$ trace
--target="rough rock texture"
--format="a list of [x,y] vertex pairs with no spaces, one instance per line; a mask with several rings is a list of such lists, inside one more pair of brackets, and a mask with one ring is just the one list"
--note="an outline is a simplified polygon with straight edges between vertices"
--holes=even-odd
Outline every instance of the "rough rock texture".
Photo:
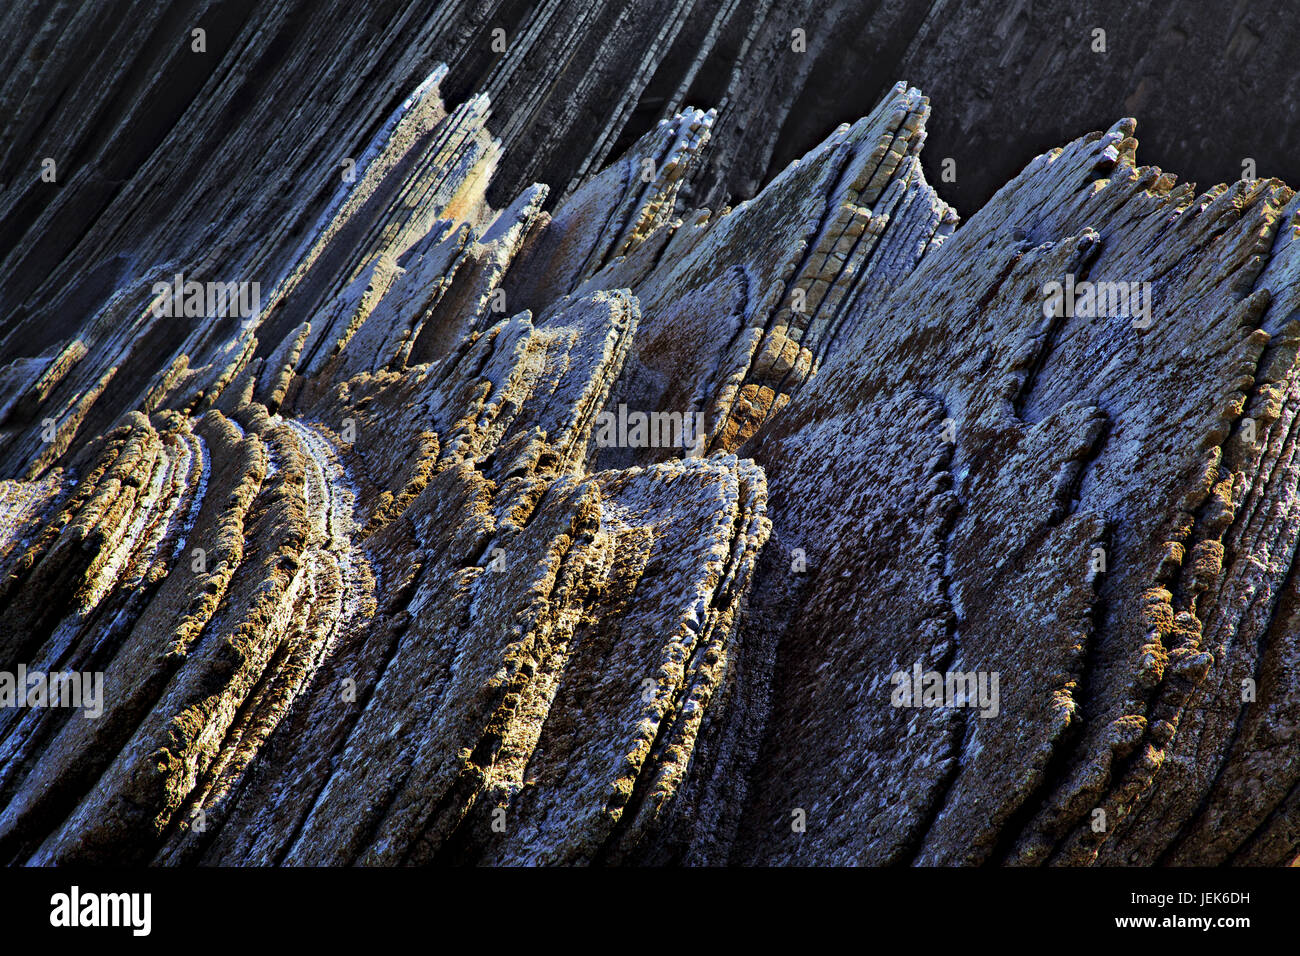
[[[548,76],[536,58],[462,53],[379,113],[363,77],[330,73],[328,124],[304,111],[276,133],[330,172],[310,189],[268,149],[234,179],[199,161],[204,138],[262,122],[283,92],[252,53],[230,61],[260,78],[261,93],[192,93],[192,121],[156,129],[175,140],[118,192],[102,169],[55,199],[6,189],[5,329],[0,387],[0,670],[103,672],[103,715],[50,707],[0,708],[0,860],[10,863],[300,864],[1288,864],[1300,853],[1300,575],[1296,413],[1300,405],[1300,199],[1277,179],[1198,190],[1138,161],[1131,118],[1038,156],[962,225],[922,172],[929,100],[901,82],[734,208],[692,206],[690,186],[739,162],[734,111],[675,110],[630,143],[577,117],[585,98],[608,100],[601,70],[628,70],[605,38],[585,71]],[[258,315],[159,316],[154,286],[179,272],[206,281],[266,281]],[[962,706],[896,707],[891,675],[919,670],[1001,675],[997,714]],[[1151,320],[1045,311],[1046,283],[1150,283]],[[562,106],[600,142],[555,190],[526,181],[555,157],[525,146]],[[238,80],[185,74],[178,59],[107,80],[102,108],[114,116],[170,89]],[[544,49],[613,16],[612,5],[552,3],[519,12]],[[702,422],[700,441],[604,440],[627,411]],[[644,53],[644,17],[666,24],[653,49],[676,50],[675,20],[633,4],[604,29]],[[131,227],[148,180],[185,183],[167,226]],[[315,29],[324,21],[272,3],[242,14]],[[211,33],[231,45],[248,24],[217,3]],[[450,3],[434,14],[466,35],[489,27]],[[443,100],[444,92],[472,67],[486,92]],[[361,135],[352,176],[338,176],[337,144]],[[392,25],[393,55],[417,62],[434,33],[407,46]],[[547,78],[576,86],[541,102],[523,95]],[[215,195],[230,204],[222,220],[195,219]],[[734,4],[707,21],[732,36]],[[673,16],[698,25],[703,9],[682,3]]]
[[[502,207],[535,181],[551,185],[553,204],[625,152],[642,134],[691,105],[718,108],[714,150],[683,187],[693,205],[713,208],[753,196],[784,167],[820,142],[835,125],[865,116],[902,76],[945,106],[932,122],[931,168],[950,158],[956,165],[935,181],[943,197],[965,211],[979,208],[1034,155],[1124,115],[1141,115],[1153,159],[1200,182],[1236,179],[1250,158],[1260,174],[1300,182],[1300,73],[1293,65],[1300,28],[1286,0],[1214,5],[1138,0],[887,0],[442,0],[174,0],[18,1],[0,9],[0,336],[5,356],[34,356],[76,335],[115,292],[163,264],[273,283],[290,267],[334,192],[344,160],[359,161],[380,123],[439,62],[448,65],[443,98],[455,105],[485,93],[495,106],[488,126],[505,148],[490,198]],[[40,179],[46,158],[56,162],[57,183]],[[1096,29],[1106,30],[1106,52],[1094,52]],[[204,29],[204,53],[194,51],[193,29]],[[801,53],[792,31],[804,30]]]

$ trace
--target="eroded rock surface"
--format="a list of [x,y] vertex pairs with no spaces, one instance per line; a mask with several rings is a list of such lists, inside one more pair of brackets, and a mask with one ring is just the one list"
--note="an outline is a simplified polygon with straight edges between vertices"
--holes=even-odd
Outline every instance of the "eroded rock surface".
[[[1200,192],[1137,160],[1132,119],[1039,156],[962,226],[921,169],[929,100],[903,83],[735,208],[689,209],[681,187],[708,164],[719,114],[690,108],[664,120],[558,199],[538,183],[493,206],[492,177],[509,160],[485,94],[444,105],[441,67],[385,117],[320,215],[289,230],[260,211],[241,227],[274,279],[255,315],[162,316],[156,287],[231,259],[150,260],[81,327],[52,326],[26,350],[10,337],[0,374],[0,671],[102,672],[102,715],[55,707],[0,708],[0,859],[10,863],[289,864],[1022,864],[1289,863],[1300,849],[1296,439],[1300,200],[1279,180],[1244,181]],[[900,706],[896,674],[996,675],[997,699]],[[1046,288],[1065,280],[1138,288],[1128,311],[1045,310]]]

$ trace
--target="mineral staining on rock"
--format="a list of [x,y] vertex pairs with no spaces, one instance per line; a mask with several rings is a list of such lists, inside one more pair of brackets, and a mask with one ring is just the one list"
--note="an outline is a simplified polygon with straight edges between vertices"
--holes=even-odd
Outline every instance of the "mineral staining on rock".
[[[536,184],[494,209],[488,191],[503,155],[485,95],[444,106],[439,69],[382,122],[319,218],[300,234],[267,236],[266,259],[285,262],[259,313],[192,324],[152,308],[151,288],[221,261],[161,262],[122,280],[92,321],[34,355],[7,355],[0,371],[0,667],[104,673],[104,714],[93,721],[55,707],[0,711],[0,858],[10,863],[302,864],[890,864],[1285,863],[1298,853],[1296,483],[1298,200],[1276,180],[1194,190],[1137,161],[1131,119],[1038,157],[963,225],[927,183],[921,163],[929,101],[903,83],[735,208],[687,209],[680,188],[707,155],[718,115],[685,109],[558,199]],[[895,706],[890,676],[910,670],[998,676],[997,707]],[[1066,279],[1150,284],[1153,321],[1044,309],[1045,289]],[[704,423],[699,443],[595,440],[600,416],[622,410]]]

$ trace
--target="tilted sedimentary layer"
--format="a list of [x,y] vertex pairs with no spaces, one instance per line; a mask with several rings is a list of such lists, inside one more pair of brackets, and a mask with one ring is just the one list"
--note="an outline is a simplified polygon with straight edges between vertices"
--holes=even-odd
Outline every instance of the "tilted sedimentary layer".
[[[485,92],[496,106],[489,126],[506,148],[490,194],[501,206],[538,180],[566,196],[653,126],[693,103],[719,107],[712,151],[683,189],[694,204],[719,208],[729,195],[747,199],[835,126],[869,112],[899,77],[907,77],[944,106],[931,123],[930,167],[940,173],[940,192],[961,209],[976,210],[1034,154],[1126,114],[1139,115],[1163,163],[1203,182],[1235,178],[1247,167],[1296,181],[1300,141],[1300,72],[1293,67],[1300,28],[1289,0],[1214,5],[1146,0],[889,0],[439,0],[96,0],[5,3],[0,13],[0,330],[38,354],[57,338],[69,338],[117,285],[159,261],[197,259],[270,283],[290,261],[289,237],[302,237],[345,159],[357,160],[381,119],[440,61],[448,64],[443,96],[454,104]],[[44,179],[45,159],[55,164],[56,182]]]
[[[175,275],[238,283],[227,259],[159,261],[119,286],[91,321],[0,367],[0,672],[103,673],[102,714],[46,705],[0,708],[0,859],[10,863],[397,864],[456,863],[1050,864],[1287,863],[1300,851],[1300,669],[1296,410],[1300,405],[1300,201],[1279,181],[1240,182],[1201,193],[1136,160],[1132,119],[1038,157],[963,226],[921,172],[928,100],[903,84],[735,208],[686,209],[679,192],[709,151],[716,114],[688,109],[663,122],[557,202],[538,184],[497,209],[486,198],[503,153],[486,96],[444,106],[441,68],[385,118],[320,217],[299,235],[253,219],[242,227],[281,271],[254,315],[163,315]],[[997,675],[996,706],[899,706],[896,675],[916,672]],[[1132,315],[1044,308],[1044,290],[1064,281],[1134,285]]]

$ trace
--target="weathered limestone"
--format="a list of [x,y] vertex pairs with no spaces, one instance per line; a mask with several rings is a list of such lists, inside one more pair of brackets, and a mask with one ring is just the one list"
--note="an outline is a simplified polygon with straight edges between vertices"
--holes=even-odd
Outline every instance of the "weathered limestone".
[[[240,182],[240,232],[219,228],[181,253],[141,245],[131,266],[97,276],[111,292],[84,323],[13,327],[0,376],[0,669],[102,671],[107,695],[99,718],[54,708],[0,709],[0,858],[9,863],[309,864],[1028,864],[1285,863],[1297,856],[1296,548],[1300,541],[1295,444],[1299,199],[1276,179],[1196,190],[1137,162],[1132,119],[1038,156],[962,226],[921,170],[929,100],[903,82],[735,208],[689,209],[690,183],[710,166],[726,114],[685,108],[653,126],[611,164],[614,128],[603,129],[572,183],[524,186],[498,205],[494,182],[543,161],[518,156],[534,108],[552,116],[561,100],[523,100],[498,120],[483,93],[444,107],[440,66],[392,111],[370,115],[353,171],[317,202],[294,201],[290,227],[265,195]],[[252,261],[266,288],[256,315],[161,316],[154,282]],[[896,676],[915,672],[996,677],[997,699],[899,702]],[[1046,309],[1052,282],[1131,291],[1124,309]],[[579,42],[571,5],[547,4],[520,27],[529,45]],[[701,11],[678,3],[637,69],[650,74]],[[528,60],[506,57],[484,68],[489,92],[537,90]],[[70,303],[89,294],[58,269],[31,286],[32,302]],[[655,415],[704,423],[701,442],[663,441]]]

